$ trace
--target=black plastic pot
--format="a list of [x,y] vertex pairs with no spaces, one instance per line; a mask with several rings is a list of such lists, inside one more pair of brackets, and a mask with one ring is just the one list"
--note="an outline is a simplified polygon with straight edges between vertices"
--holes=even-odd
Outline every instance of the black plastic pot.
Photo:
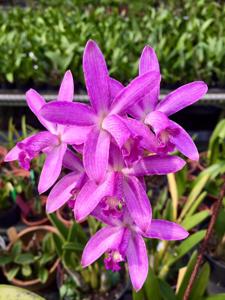
[[225,262],[217,260],[211,256],[207,254],[205,256],[210,265],[211,269],[210,278],[209,284],[207,289],[209,294],[212,295],[212,294],[225,293]]
[[0,211],[0,227],[7,228],[11,226],[17,224],[20,219],[20,210],[17,204],[13,203],[12,207],[8,208],[10,209]]

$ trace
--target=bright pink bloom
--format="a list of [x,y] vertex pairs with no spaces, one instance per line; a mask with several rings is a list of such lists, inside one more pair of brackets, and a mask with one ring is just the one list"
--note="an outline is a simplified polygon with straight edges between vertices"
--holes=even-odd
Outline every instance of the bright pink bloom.
[[[183,128],[173,121],[168,118],[169,116],[194,103],[204,96],[207,91],[207,85],[201,81],[196,81],[182,86],[169,94],[161,101],[159,101],[159,95],[160,83],[153,89],[143,97],[143,99],[129,108],[128,113],[132,115],[136,119],[140,120],[149,126],[156,136],[156,153],[165,154],[172,151],[176,148],[187,157],[193,160],[199,160],[199,155],[196,146],[187,132]],[[139,68],[139,74],[142,75],[150,71],[160,72],[159,63],[156,55],[152,47],[146,46],[143,51],[140,59]]]
[[85,48],[83,59],[83,67],[85,80],[88,94],[91,102],[91,106],[77,103],[59,102],[53,102],[46,105],[41,109],[41,115],[51,122],[56,122],[65,125],[70,125],[89,126],[90,130],[89,134],[85,136],[85,140],[83,150],[83,156],[84,166],[89,178],[98,183],[104,179],[108,168],[109,149],[112,139],[116,141],[117,145],[121,148],[126,142],[130,136],[130,130],[123,122],[119,116],[124,114],[126,110],[144,96],[146,91],[150,91],[159,84],[159,74],[156,72],[148,72],[136,78],[125,88],[117,81],[110,78],[104,57],[96,43],[93,41],[89,41]]
[[124,159],[119,149],[116,145],[111,144],[109,162],[109,169],[104,180],[97,185],[92,179],[88,180],[82,188],[75,201],[74,213],[76,221],[83,221],[95,208],[100,202],[104,198],[109,200],[113,199],[119,203],[125,203],[132,218],[141,229],[145,230],[149,227],[151,218],[151,206],[145,190],[140,180],[145,175],[161,175],[178,171],[185,165],[185,161],[176,156],[161,156],[155,155],[141,158],[134,163],[128,168],[124,162]]
[[175,223],[163,220],[150,220],[150,227],[144,232],[136,225],[125,208],[120,218],[115,218],[112,216],[105,216],[102,212],[101,208],[98,207],[93,214],[96,218],[107,225],[107,226],[99,230],[88,242],[84,249],[81,262],[83,267],[86,267],[94,262],[106,252],[107,256],[104,261],[105,263],[106,269],[110,269],[113,271],[117,271],[121,268],[119,264],[123,261],[127,261],[130,276],[133,287],[137,291],[141,289],[147,277],[149,265],[147,251],[143,237],[148,238],[154,238],[164,240],[182,240],[188,236],[188,232],[179,225]]
[[66,203],[73,209],[75,204],[76,198],[80,190],[87,180],[87,176],[83,167],[82,161],[71,151],[67,149],[63,159],[63,166],[67,169],[72,171],[63,177],[53,186],[47,199],[46,208],[47,213],[52,213],[61,207]]
[[[83,143],[83,136],[88,134],[88,128],[82,127],[66,126],[58,125],[45,120],[40,114],[39,111],[44,104],[46,103],[43,97],[31,88],[26,94],[26,100],[29,107],[39,120],[40,122],[48,131],[42,131],[27,138],[17,144],[6,156],[5,161],[19,160],[21,166],[26,169],[30,169],[30,161],[41,153],[45,153],[46,157],[44,165],[40,176],[38,188],[39,193],[42,193],[49,189],[55,182],[59,176],[61,171],[63,158],[67,148],[67,144],[74,145],[72,144]],[[71,72],[67,71],[64,76],[57,98],[58,102],[65,101],[68,103],[73,101],[74,88],[73,79]]]

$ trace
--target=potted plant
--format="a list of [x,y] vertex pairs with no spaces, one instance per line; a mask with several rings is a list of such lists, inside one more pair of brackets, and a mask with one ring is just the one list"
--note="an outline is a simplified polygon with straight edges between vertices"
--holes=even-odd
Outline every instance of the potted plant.
[[54,240],[57,253],[61,261],[61,266],[58,270],[57,282],[59,291],[62,299],[84,299],[82,298],[89,299],[121,299],[122,296],[126,291],[129,285],[128,281],[125,274],[125,270],[123,269],[118,273],[114,273],[105,269],[102,263],[97,263],[89,268],[84,270],[80,264],[80,259],[83,247],[87,241],[90,232],[94,233],[98,228],[100,224],[93,218],[88,220],[88,228],[84,228],[79,224],[73,221],[69,229],[57,217],[55,214],[50,214],[49,218],[52,224],[57,228],[59,235],[54,235]]
[[[45,211],[46,196],[39,196],[36,186],[36,179],[39,175],[41,171],[41,167],[43,158],[41,157],[32,160],[31,171],[26,170],[20,167],[18,163],[14,161],[2,164],[1,168],[4,173],[6,178],[14,187],[14,194],[17,204],[21,210],[21,216],[23,223],[29,226],[37,226],[42,225],[48,222]],[[21,133],[17,130],[14,124],[12,119],[9,120],[8,129],[8,134],[1,133],[5,147],[0,148],[0,157],[2,153],[5,156],[7,153],[7,148],[10,148],[17,140],[17,142],[35,133],[35,131],[33,128],[26,124],[26,119],[24,115],[21,119]]]
[[224,201],[222,209],[221,208],[214,227],[214,233],[210,240],[210,241],[208,249],[208,253],[206,254],[206,258],[209,262],[211,267],[211,273],[209,285],[208,289],[210,293],[212,293],[225,292],[225,276],[224,278],[225,270],[225,201]]
[[2,227],[6,228],[15,224],[19,221],[20,215],[20,211],[18,206],[16,203],[16,194],[15,189],[11,182],[9,180],[4,171],[2,169],[0,177],[0,227]]
[[3,268],[3,272],[8,281],[14,285],[26,288],[30,290],[39,290],[47,286],[55,279],[56,271],[59,261],[56,255],[53,239],[53,235],[57,233],[57,231],[54,227],[48,226],[41,226],[39,227],[32,227],[24,229],[17,235],[14,231],[10,230],[9,238],[11,238],[11,242],[6,249],[1,251],[0,260],[0,264]]
[[48,198],[44,195],[39,196],[36,186],[36,179],[35,181],[36,174],[33,169],[29,171],[24,170],[15,164],[11,163],[6,169],[5,167],[5,173],[7,174],[7,178],[15,187],[16,198],[16,202],[19,207],[21,211],[21,219],[24,224],[28,226],[38,226],[46,224],[48,221],[45,210],[46,198]]
[[45,207],[47,196],[45,195],[39,195],[39,194],[36,187],[36,174],[33,169],[32,171],[31,169],[29,180],[27,185],[23,185],[23,190],[21,202],[22,205],[26,206],[26,210],[22,210],[21,218],[22,222],[28,226],[39,226],[48,223],[48,219],[46,213]]

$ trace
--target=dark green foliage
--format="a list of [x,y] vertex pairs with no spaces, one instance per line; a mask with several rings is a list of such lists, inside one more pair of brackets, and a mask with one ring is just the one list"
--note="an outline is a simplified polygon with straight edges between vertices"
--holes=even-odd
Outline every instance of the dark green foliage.
[[16,277],[23,280],[27,280],[34,279],[38,278],[44,284],[48,279],[49,272],[48,271],[55,261],[56,257],[55,246],[53,239],[54,235],[51,233],[47,233],[44,237],[42,241],[37,240],[33,239],[26,247],[20,239],[14,243],[10,251],[2,250],[0,252],[0,266],[6,266],[7,270],[7,279],[10,281]]
[[17,85],[26,84],[40,84],[47,83],[53,86],[58,85],[61,77],[66,69],[71,68],[75,76],[76,82],[83,83],[82,64],[82,54],[86,41],[91,38],[98,42],[105,56],[112,75],[123,82],[126,82],[137,74],[138,59],[142,49],[147,43],[155,48],[160,61],[163,78],[167,84],[171,84],[196,80],[201,78],[210,84],[222,86],[225,82],[225,38],[224,34],[225,28],[225,4],[221,2],[203,0],[196,1],[194,6],[192,1],[119,1],[114,0],[84,1],[73,0],[55,1],[43,1],[24,1],[31,6],[21,7],[10,7],[0,10],[0,83],[13,82]]

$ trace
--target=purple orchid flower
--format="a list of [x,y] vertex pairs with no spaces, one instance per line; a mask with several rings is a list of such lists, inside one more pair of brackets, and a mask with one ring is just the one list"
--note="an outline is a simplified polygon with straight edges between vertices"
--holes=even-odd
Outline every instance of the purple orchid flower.
[[89,134],[85,136],[85,140],[83,148],[83,160],[85,169],[90,179],[94,180],[98,183],[104,180],[108,167],[109,149],[112,139],[115,140],[119,147],[122,147],[130,136],[130,130],[121,120],[119,115],[123,115],[126,110],[144,96],[147,91],[151,91],[159,82],[160,78],[158,72],[147,72],[133,80],[125,89],[119,82],[114,79],[110,78],[104,57],[96,43],[90,40],[86,45],[83,58],[83,67],[85,80],[88,94],[91,102],[91,106],[77,103],[59,102],[53,102],[45,105],[41,110],[41,115],[49,121],[65,125],[89,126],[90,130]]
[[182,169],[185,164],[184,160],[176,156],[161,156],[155,155],[141,158],[134,163],[128,168],[124,162],[124,159],[118,146],[111,144],[109,162],[110,162],[109,169],[104,180],[97,185],[94,180],[89,180],[85,183],[77,197],[75,202],[74,211],[75,219],[80,222],[82,221],[95,209],[102,199],[112,200],[119,205],[125,203],[132,218],[140,228],[144,231],[150,226],[151,216],[151,206],[145,190],[140,179],[145,175],[163,175],[169,173],[176,172],[181,169]]
[[63,159],[63,166],[67,169],[72,171],[60,179],[54,186],[51,190],[47,199],[46,208],[47,213],[52,213],[61,207],[66,203],[67,203],[70,208],[74,209],[75,200],[80,190],[87,180],[88,178],[84,169],[82,162],[71,150],[67,149]]
[[[83,143],[82,136],[88,133],[88,128],[84,127],[75,127],[58,125],[45,120],[40,114],[39,111],[46,102],[42,96],[31,88],[26,94],[26,100],[29,107],[36,116],[40,122],[48,131],[42,131],[27,138],[17,144],[6,156],[5,161],[19,160],[21,166],[28,170],[30,167],[30,162],[34,157],[38,156],[41,152],[46,154],[46,158],[40,177],[38,187],[39,193],[42,193],[49,189],[56,181],[60,174],[62,166],[63,158],[67,148],[67,144],[76,144]],[[73,78],[71,72],[67,71],[64,76],[57,98],[58,102],[64,101],[71,102],[73,101],[74,87]]]
[[[156,137],[156,152],[163,154],[173,151],[176,148],[187,157],[193,160],[199,160],[199,155],[196,146],[187,132],[178,124],[168,118],[169,116],[194,103],[206,94],[207,90],[207,85],[201,81],[195,81],[182,86],[169,94],[161,101],[159,103],[159,97],[160,83],[153,89],[143,97],[143,99],[128,109],[128,113],[132,116],[148,125],[154,133]],[[140,59],[139,68],[139,74],[142,75],[150,71],[160,72],[159,63],[155,52],[151,47],[146,46],[143,51]]]
[[120,217],[115,218],[113,214],[105,215],[101,207],[97,207],[93,214],[98,220],[106,224],[107,226],[99,230],[88,242],[84,249],[81,262],[82,266],[86,267],[94,262],[106,252],[107,256],[104,260],[106,268],[117,272],[120,268],[120,262],[127,261],[130,276],[133,287],[137,291],[141,289],[147,277],[149,264],[148,263],[148,258],[147,251],[143,237],[146,238],[151,238],[165,240],[180,240],[184,239],[189,235],[187,231],[179,225],[175,223],[163,220],[156,220],[154,219],[150,220],[150,225],[147,230],[143,232],[131,218],[126,208],[120,213]]

